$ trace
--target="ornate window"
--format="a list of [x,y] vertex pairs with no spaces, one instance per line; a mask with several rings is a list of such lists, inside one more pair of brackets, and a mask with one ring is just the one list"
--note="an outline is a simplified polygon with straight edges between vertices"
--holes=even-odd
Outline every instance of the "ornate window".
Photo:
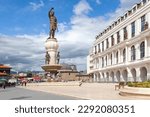
[[118,30],[117,35],[117,43],[120,43],[120,35]]
[[111,55],[111,66],[112,64],[112,53]]
[[97,52],[97,46],[95,46],[95,55]]
[[117,50],[116,57],[116,65],[118,62],[118,52]]
[[104,51],[104,40],[102,43],[102,51]]
[[107,37],[106,42],[106,48],[109,48],[109,42]]
[[136,52],[134,44],[131,48],[131,61],[135,60],[136,58]]
[[107,56],[105,57],[106,65],[107,67]]
[[145,55],[145,43],[143,41],[140,45],[140,58],[143,58]]
[[144,4],[148,1],[145,0],[143,0],[143,4]]
[[98,52],[101,52],[100,47],[100,42],[98,45]]
[[127,27],[123,28],[124,35],[124,39],[125,41],[128,37],[127,28],[125,28]]
[[144,31],[145,29],[145,15],[141,17],[141,31]]
[[114,38],[112,34],[111,39],[111,43],[112,41],[111,45],[114,46]]
[[135,35],[135,22],[132,22],[131,25],[131,37],[134,37]]
[[123,62],[127,61],[126,60],[126,49],[124,49],[123,52]]

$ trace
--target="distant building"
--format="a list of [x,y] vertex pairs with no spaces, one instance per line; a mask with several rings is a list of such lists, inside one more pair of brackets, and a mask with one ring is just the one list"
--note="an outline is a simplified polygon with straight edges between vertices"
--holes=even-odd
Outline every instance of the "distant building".
[[11,67],[9,66],[5,66],[7,65],[0,64],[0,78],[2,78],[9,79],[10,77],[10,73]]
[[88,74],[93,74],[93,81],[96,82],[119,82],[123,81],[124,82],[133,81],[140,82],[148,80],[150,80],[150,0],[141,0],[141,2],[136,4],[123,15],[121,16],[115,21],[110,25],[102,32],[96,36],[96,40],[94,42],[87,58],[87,70]]
[[85,71],[80,71],[78,75],[76,75],[76,77],[79,81],[86,82],[92,82],[92,74],[87,74],[87,72]]
[[79,73],[76,68],[76,65],[72,64],[68,64],[64,63],[63,62],[62,67],[58,72],[59,72],[58,77],[59,75],[59,81],[74,81],[78,80],[76,77],[77,73],[78,75]]

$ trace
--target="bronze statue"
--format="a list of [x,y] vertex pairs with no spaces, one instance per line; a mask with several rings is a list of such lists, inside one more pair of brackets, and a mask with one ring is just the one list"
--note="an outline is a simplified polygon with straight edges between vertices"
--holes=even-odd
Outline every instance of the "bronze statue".
[[60,56],[59,52],[60,53],[59,51],[57,54],[57,64],[59,64]]
[[57,19],[54,15],[54,8],[51,8],[49,12],[48,11],[48,15],[50,20],[50,29],[49,38],[54,38],[56,29],[57,29]]
[[49,64],[50,62],[50,56],[48,52],[46,52],[45,59],[45,64]]

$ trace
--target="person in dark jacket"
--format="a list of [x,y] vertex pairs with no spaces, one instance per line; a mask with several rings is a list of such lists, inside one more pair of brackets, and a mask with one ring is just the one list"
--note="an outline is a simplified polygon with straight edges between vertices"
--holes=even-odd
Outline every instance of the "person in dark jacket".
[[3,83],[3,87],[5,90],[6,86],[6,82]]

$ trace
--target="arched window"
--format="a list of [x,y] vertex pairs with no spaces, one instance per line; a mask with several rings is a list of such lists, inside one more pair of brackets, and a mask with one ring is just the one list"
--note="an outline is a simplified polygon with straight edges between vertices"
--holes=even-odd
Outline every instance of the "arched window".
[[112,53],[111,55],[111,66],[112,64]]
[[126,49],[124,49],[123,52],[123,62],[127,61],[126,60]]
[[136,52],[134,44],[131,48],[131,61],[135,60],[136,59],[136,55],[135,50]]
[[140,58],[143,58],[145,55],[145,43],[143,41],[140,45]]
[[106,65],[107,67],[107,56],[105,57]]
[[118,52],[117,50],[116,57],[116,63],[118,63]]

